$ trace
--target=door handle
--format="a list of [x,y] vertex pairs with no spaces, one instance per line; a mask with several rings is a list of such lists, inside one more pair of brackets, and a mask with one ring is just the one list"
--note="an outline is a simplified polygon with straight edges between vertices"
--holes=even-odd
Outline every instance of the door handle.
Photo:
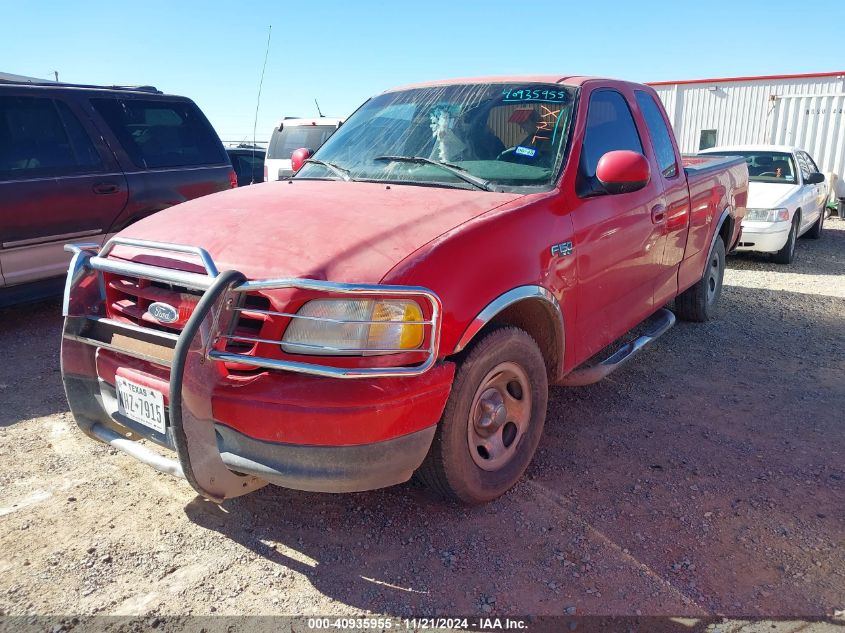
[[97,183],[92,188],[93,192],[97,194],[111,194],[116,193],[120,191],[119,185],[112,183]]
[[660,224],[666,220],[666,208],[663,204],[659,204],[652,207],[651,212],[651,216],[653,224]]

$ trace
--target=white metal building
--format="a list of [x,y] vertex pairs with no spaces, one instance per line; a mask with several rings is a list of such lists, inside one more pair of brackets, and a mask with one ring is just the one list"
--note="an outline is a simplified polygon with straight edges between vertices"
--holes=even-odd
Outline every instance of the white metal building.
[[[836,173],[841,184],[845,171],[845,71],[825,73],[709,79],[651,83],[660,97],[671,119],[682,153],[692,153],[717,145],[752,144],[766,143],[798,146],[808,151],[822,171]],[[845,197],[845,190],[836,193]]]

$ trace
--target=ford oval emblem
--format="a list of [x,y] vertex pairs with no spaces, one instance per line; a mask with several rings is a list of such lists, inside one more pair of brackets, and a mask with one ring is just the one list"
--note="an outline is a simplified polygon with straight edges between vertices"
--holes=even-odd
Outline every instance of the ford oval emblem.
[[148,308],[148,313],[157,321],[161,323],[172,323],[178,320],[179,316],[178,310],[171,305],[161,302],[153,302]]

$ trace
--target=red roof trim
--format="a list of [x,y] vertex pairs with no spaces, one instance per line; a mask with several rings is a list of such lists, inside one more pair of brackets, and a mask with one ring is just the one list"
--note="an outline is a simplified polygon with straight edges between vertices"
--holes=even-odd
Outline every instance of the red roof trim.
[[645,85],[654,86],[660,86],[680,84],[691,84],[710,83],[733,82],[740,81],[763,80],[797,79],[808,78],[845,76],[845,71],[834,71],[836,72],[794,74],[790,74],[759,76],[751,76],[720,78],[698,79],[688,80],[649,82]]

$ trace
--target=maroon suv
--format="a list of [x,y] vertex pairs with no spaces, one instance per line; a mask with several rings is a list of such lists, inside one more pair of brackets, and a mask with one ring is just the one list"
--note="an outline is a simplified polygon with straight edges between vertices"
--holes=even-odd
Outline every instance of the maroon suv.
[[235,175],[221,141],[199,108],[190,99],[164,94],[152,87],[104,87],[61,84],[37,84],[0,81],[0,305],[46,296],[60,290],[70,257],[62,247],[71,240],[103,244],[108,237],[139,219],[183,201],[236,186]]

